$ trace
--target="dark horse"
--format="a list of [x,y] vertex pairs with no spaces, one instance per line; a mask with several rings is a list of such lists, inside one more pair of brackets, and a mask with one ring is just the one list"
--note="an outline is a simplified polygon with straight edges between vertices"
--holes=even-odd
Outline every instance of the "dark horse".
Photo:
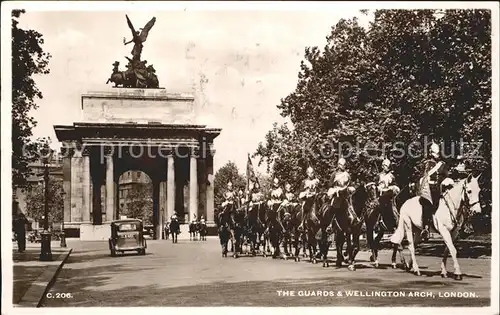
[[[316,235],[321,228],[322,224],[320,217],[316,214],[326,210],[321,209],[324,203],[324,194],[319,193],[314,195],[306,197],[302,209],[302,214],[305,219],[305,224],[304,229],[306,241],[306,245],[309,252],[309,260],[316,264],[317,249],[317,245]],[[316,215],[316,220],[312,219]]]
[[[365,187],[368,197],[364,214],[364,218],[366,226],[367,243],[371,251],[370,259],[374,264],[376,268],[379,266],[378,257],[378,251],[380,247],[380,243],[385,231],[394,231],[397,225],[399,218],[399,214],[395,204],[393,190],[379,197],[377,191],[377,186],[373,183],[367,183]],[[400,252],[401,261],[404,267],[404,258],[402,254],[402,250],[397,244],[393,244],[392,265],[393,268],[397,268],[396,259],[397,253]],[[374,237],[374,232],[377,235]]]
[[250,244],[251,248],[251,253],[255,256],[259,246],[258,237],[262,234],[264,229],[263,224],[259,217],[260,208],[264,206],[261,201],[260,203],[254,203],[250,206],[249,206],[246,218],[246,229],[247,239]]
[[189,223],[189,228],[190,240],[197,240],[198,228],[198,222],[193,221]]
[[171,235],[172,237],[172,241],[173,243],[177,243],[177,237],[180,232],[180,224],[177,218],[173,218],[170,223],[170,227],[169,225]]
[[222,250],[222,257],[227,257],[228,247],[228,243],[231,238],[232,222],[231,216],[231,212],[225,207],[217,216],[217,225],[219,238]]
[[355,258],[360,248],[359,243],[359,239],[362,232],[362,214],[367,198],[367,194],[363,185],[362,185],[352,193],[347,187],[338,191],[338,195],[332,200],[332,205],[334,213],[333,226],[335,233],[335,241],[337,253],[336,266],[341,267],[344,260],[343,254],[342,252],[344,243],[347,242],[348,270],[355,271]]
[[283,235],[283,245],[285,257],[283,258],[287,259],[292,253],[292,248],[295,248],[297,253],[295,255],[296,261],[298,258],[299,242],[301,233],[297,229],[300,224],[301,220],[298,216],[298,213],[300,216],[300,204],[293,202],[295,203],[289,203],[285,206],[281,207],[290,214],[288,216],[284,215],[282,220],[282,224],[285,231]]
[[205,222],[199,222],[198,225],[198,229],[200,238],[202,241],[206,241],[207,231],[207,226]]
[[283,208],[280,203],[275,203],[270,207],[268,208],[266,221],[267,231],[266,235],[268,235],[268,239],[270,242],[273,249],[272,258],[276,258],[280,256],[280,248],[281,240],[285,231],[284,227],[281,220],[280,215],[281,209]]
[[233,257],[238,258],[243,252],[243,245],[242,247],[245,230],[246,206],[240,206],[235,209],[231,214],[232,226],[232,230],[231,232],[234,244],[234,248]]

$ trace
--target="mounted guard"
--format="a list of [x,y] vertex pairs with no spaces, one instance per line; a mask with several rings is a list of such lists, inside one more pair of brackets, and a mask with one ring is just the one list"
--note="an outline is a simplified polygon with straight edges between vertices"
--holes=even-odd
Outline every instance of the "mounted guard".
[[290,217],[291,215],[291,210],[298,205],[298,201],[296,195],[293,193],[291,184],[287,183],[285,186],[284,200],[283,200],[282,204],[285,210],[284,215],[284,217]]
[[[279,183],[279,179],[275,177],[273,181],[273,186],[270,192],[270,198],[267,204],[270,209],[276,211],[281,210],[281,206],[284,200],[285,200],[285,196],[283,190],[280,186]],[[276,214],[280,220],[281,219],[281,215],[277,212]]]
[[430,227],[432,224],[432,216],[437,209],[443,192],[441,184],[448,176],[448,171],[446,163],[441,159],[440,148],[438,144],[433,143],[430,148],[430,158],[425,161],[425,166],[424,175],[420,180],[420,191],[419,195],[420,197],[419,201],[422,206],[422,220],[424,228],[421,233],[422,240],[427,240],[430,235]]
[[[331,203],[336,213],[342,207],[344,200],[349,200],[350,196],[354,193],[355,189],[354,187],[350,186],[350,182],[351,178],[349,174],[346,169],[346,160],[343,158],[339,158],[337,165],[337,170],[331,179],[330,183],[330,187],[327,193],[327,197],[331,198]],[[354,211],[351,206],[348,206],[349,215],[356,226],[360,222],[359,218]]]
[[312,207],[315,199],[319,191],[319,180],[315,176],[313,167],[308,167],[306,171],[307,177],[302,183],[302,190],[299,195],[299,198],[302,202],[302,221],[298,229],[303,229],[305,222],[309,216],[312,221],[316,224],[318,224],[319,220],[312,209],[307,209],[306,211],[306,206]]
[[231,181],[229,181],[227,185],[227,190],[224,194],[224,199],[226,200],[222,203],[221,207],[222,205],[223,212],[229,211],[229,212],[233,211],[235,206],[235,202],[237,201],[237,197],[236,193],[233,189],[233,185]]
[[[379,205],[381,213],[381,221],[383,225],[384,219],[385,218],[391,217],[395,218],[395,223],[397,224],[398,217],[399,217],[394,198],[399,194],[400,190],[395,181],[395,177],[391,168],[391,162],[389,159],[385,159],[382,163],[382,170],[379,174],[378,181]],[[388,228],[386,226],[384,229]],[[392,209],[392,213],[390,212]]]

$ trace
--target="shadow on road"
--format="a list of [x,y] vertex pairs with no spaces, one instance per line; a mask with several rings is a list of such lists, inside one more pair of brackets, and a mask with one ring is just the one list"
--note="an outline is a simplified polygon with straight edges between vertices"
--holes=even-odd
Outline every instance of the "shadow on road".
[[13,268],[13,304],[17,304],[20,303],[21,299],[30,287],[34,282],[45,270],[46,266],[32,266],[15,265]]

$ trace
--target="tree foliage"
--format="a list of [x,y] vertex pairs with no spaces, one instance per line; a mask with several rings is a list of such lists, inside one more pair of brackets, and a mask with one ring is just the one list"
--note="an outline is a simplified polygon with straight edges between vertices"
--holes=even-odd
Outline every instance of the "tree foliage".
[[238,168],[234,162],[229,161],[217,171],[214,177],[214,199],[216,205],[220,205],[224,200],[224,194],[227,189],[227,184],[230,180],[233,185],[233,189],[237,191],[240,189],[245,190],[246,183],[245,176],[241,175]]
[[131,188],[127,196],[127,206],[124,214],[131,218],[136,218],[141,219],[147,224],[152,224],[153,220],[153,192],[152,183],[135,183]]
[[[459,153],[466,158],[471,168],[482,171],[485,194],[491,191],[491,12],[487,10],[376,10],[373,15],[374,19],[367,28],[360,25],[357,18],[343,19],[333,26],[323,49],[306,47],[305,60],[301,62],[297,88],[282,100],[278,107],[282,116],[291,122],[292,126],[275,124],[254,154],[267,164],[273,174],[297,187],[308,166],[313,166],[322,183],[326,183],[334,170],[338,157],[345,156],[355,183],[374,180],[383,157],[391,158],[398,183],[403,188],[421,175],[421,163],[432,140],[444,145],[445,158],[452,163]],[[479,152],[473,152],[473,142],[482,142]]]
[[30,139],[32,135],[32,128],[36,126],[36,122],[32,116],[30,116],[30,111],[37,109],[36,99],[43,98],[42,92],[38,89],[34,80],[35,75],[49,74],[48,63],[51,56],[43,50],[42,46],[44,42],[43,35],[34,30],[26,30],[18,27],[20,15],[26,12],[23,10],[13,10],[12,13],[12,147],[13,151],[12,158],[12,171],[13,187],[22,187],[26,185],[26,179],[29,174],[28,164],[36,159],[39,146],[37,142]]
[[[63,182],[51,176],[48,183],[48,212],[49,224],[62,222],[63,217],[64,204],[63,195]],[[42,218],[44,217],[45,209],[45,187],[44,183],[28,186],[26,197],[26,210],[27,216],[39,222],[43,222]]]

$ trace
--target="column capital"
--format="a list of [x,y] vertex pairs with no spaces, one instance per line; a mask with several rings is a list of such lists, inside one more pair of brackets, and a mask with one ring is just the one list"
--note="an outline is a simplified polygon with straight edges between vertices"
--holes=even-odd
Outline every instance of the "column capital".
[[75,152],[75,148],[71,147],[67,147],[63,146],[62,148],[61,146],[61,155],[64,157],[73,157],[73,156]]
[[200,150],[201,151],[199,147],[190,147],[189,149],[189,153],[190,157],[194,158],[198,158],[200,154]]
[[114,147],[105,146],[102,151],[103,152],[105,157],[109,157],[108,158],[113,156],[114,149],[112,148]]
[[165,147],[163,148],[159,148],[158,151],[159,155],[165,157],[173,157],[175,155],[175,151],[173,147]]
[[82,154],[82,156],[89,156],[91,152],[91,148],[86,146],[83,146],[81,150]]

